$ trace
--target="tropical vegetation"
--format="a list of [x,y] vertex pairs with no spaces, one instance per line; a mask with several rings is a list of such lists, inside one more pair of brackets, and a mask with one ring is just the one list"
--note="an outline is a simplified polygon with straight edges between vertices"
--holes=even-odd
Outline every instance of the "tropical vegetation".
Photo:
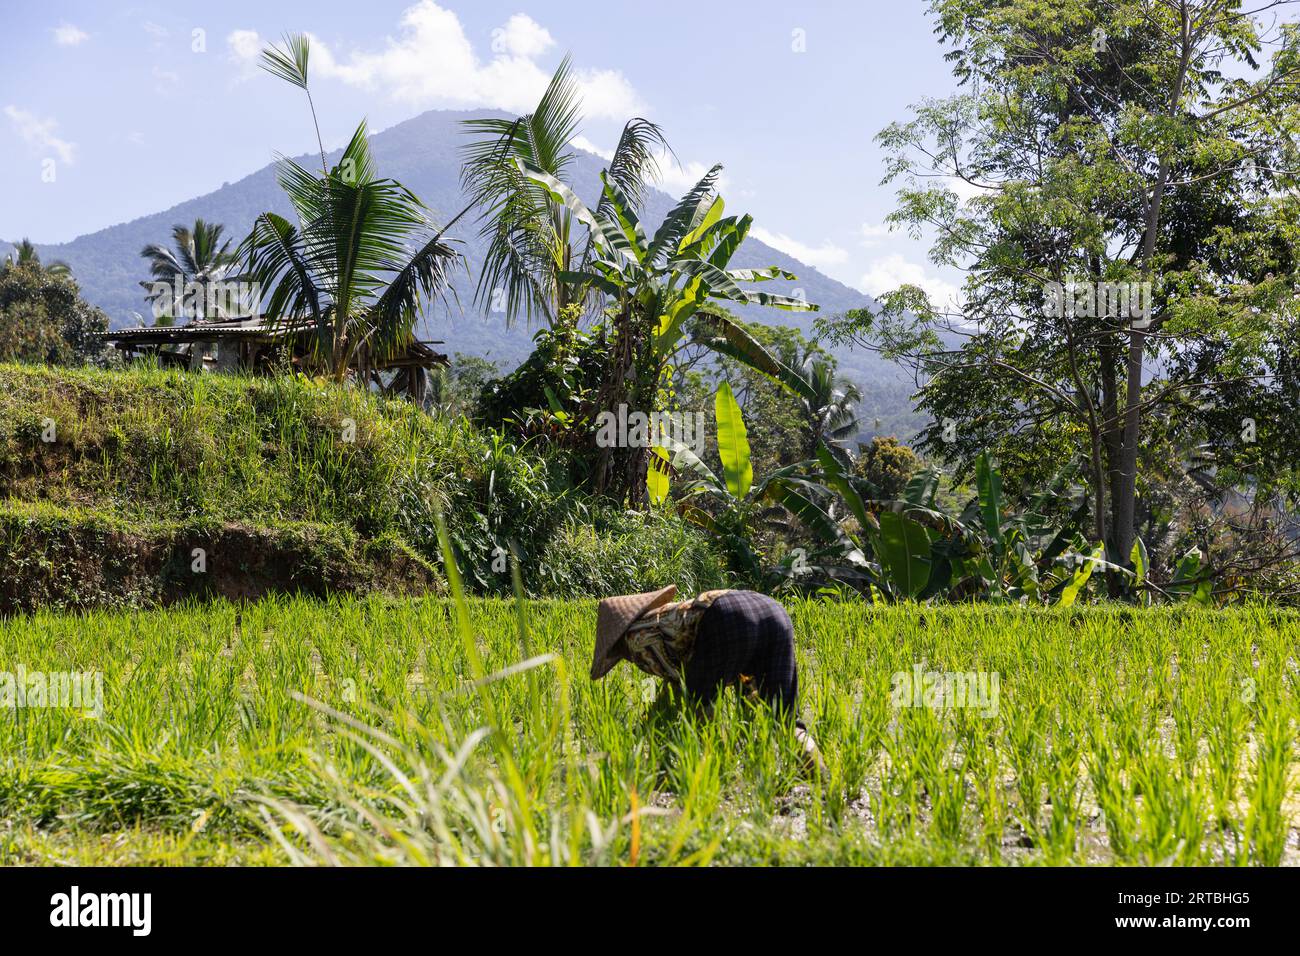
[[[202,218],[143,250],[150,303],[177,315],[192,290],[245,281],[261,288],[263,319],[312,343],[291,361],[215,375],[105,357],[105,315],[83,300],[72,272],[23,241],[0,269],[0,863],[405,864],[1296,864],[1300,498],[1300,327],[1295,312],[1300,29],[1284,23],[1272,37],[1232,0],[930,0],[929,9],[963,92],[923,104],[878,135],[899,200],[892,224],[932,238],[934,262],[969,271],[961,302],[942,303],[906,284],[869,309],[820,316],[813,333],[752,319],[755,309],[815,313],[784,268],[751,266],[753,218],[727,209],[716,164],[653,222],[648,199],[673,151],[659,124],[629,117],[592,196],[572,176],[582,118],[579,76],[565,57],[531,112],[464,123],[461,210],[440,221],[416,192],[381,171],[362,120],[341,150],[326,152],[310,82],[311,40],[295,33],[263,51],[262,66],[306,96],[321,160],[279,159],[276,179],[293,214],[261,211],[244,237]],[[743,695],[725,695],[709,721],[630,666],[587,681],[596,599],[674,585],[684,594],[743,587],[779,596],[794,619],[802,717],[825,760],[810,771],[792,725]],[[488,318],[535,327],[532,353],[514,368],[459,353],[400,399],[384,362],[416,343],[429,305],[470,291]],[[927,421],[914,446],[882,433],[854,448],[872,393],[842,374],[831,344],[877,350],[915,373],[915,406]],[[51,662],[102,681],[82,708],[36,707],[5,718],[10,660]],[[480,274],[467,275],[452,232],[475,224],[488,252]]]
[[1201,570],[1222,583],[1263,575],[1296,559],[1297,431],[1296,347],[1295,164],[1300,78],[1296,24],[1258,16],[1234,2],[1144,2],[932,0],[930,12],[964,90],[950,97],[926,102],[879,134],[889,181],[900,187],[892,224],[933,235],[932,259],[968,273],[960,304],[933,301],[914,285],[892,291],[877,313],[856,312],[824,324],[827,337],[882,350],[915,366],[921,384],[917,402],[931,416],[918,447],[969,478],[982,451],[996,451],[1017,494],[1033,494],[1065,460],[1076,462],[1088,488],[1088,532],[1107,554],[1106,591],[1110,597],[1132,596],[1139,551],[1168,569],[1190,545],[1215,554]]
[[156,325],[172,325],[179,318],[232,318],[241,314],[225,296],[213,295],[208,292],[238,277],[238,260],[230,248],[231,240],[222,241],[225,228],[222,224],[209,224],[199,217],[191,227],[177,224],[173,229],[174,250],[158,244],[148,244],[140,253],[148,261],[151,279],[140,283],[146,291],[146,301],[152,303]]
[[[279,160],[279,181],[297,214],[297,225],[271,211],[260,214],[240,250],[248,277],[263,288],[266,319],[296,328],[304,324],[315,332],[315,361],[337,382],[351,375],[368,386],[376,378],[375,361],[390,358],[414,340],[413,330],[426,301],[445,292],[459,257],[418,198],[395,180],[379,177],[368,145],[366,123],[360,123],[335,167],[328,167],[322,145],[320,175],[289,158]],[[273,47],[264,52],[264,66],[308,94],[310,44],[306,35],[287,36],[284,49]]]
[[0,360],[53,364],[105,363],[111,361],[94,334],[108,329],[108,319],[103,312],[84,300],[68,265],[58,261],[44,264],[32,243],[24,239],[0,266]]

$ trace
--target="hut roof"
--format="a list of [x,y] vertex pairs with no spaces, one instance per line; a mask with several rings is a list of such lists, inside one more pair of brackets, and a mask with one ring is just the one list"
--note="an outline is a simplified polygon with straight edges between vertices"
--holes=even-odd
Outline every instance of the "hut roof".
[[[287,322],[271,320],[264,315],[240,318],[196,321],[185,325],[167,326],[149,326],[94,333],[95,337],[121,348],[190,344],[196,342],[228,340],[274,344],[293,336],[310,334],[315,326],[308,322]],[[448,365],[448,357],[429,346],[444,344],[442,340],[413,340],[404,353],[385,363],[383,367]]]

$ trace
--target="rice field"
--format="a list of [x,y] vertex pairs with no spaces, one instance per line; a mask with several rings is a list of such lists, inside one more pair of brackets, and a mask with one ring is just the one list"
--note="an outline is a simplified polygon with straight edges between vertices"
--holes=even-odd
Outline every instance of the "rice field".
[[[790,728],[729,693],[711,722],[653,703],[657,685],[625,663],[598,684],[588,680],[595,602],[275,598],[249,605],[198,604],[148,612],[46,613],[0,621],[0,863],[703,864],[1294,864],[1300,861],[1298,752],[1300,616],[1264,608],[1214,612],[1100,607],[1058,611],[979,606],[942,608],[791,601],[800,657],[801,711],[825,758],[823,774],[808,774]],[[77,707],[52,705],[63,674],[87,675]]]

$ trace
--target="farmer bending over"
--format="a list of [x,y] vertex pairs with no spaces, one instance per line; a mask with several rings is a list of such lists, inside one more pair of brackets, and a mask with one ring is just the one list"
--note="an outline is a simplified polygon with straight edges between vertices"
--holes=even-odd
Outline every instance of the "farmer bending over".
[[[681,691],[708,715],[721,689],[731,685],[768,703],[782,718],[791,719],[796,713],[797,680],[793,628],[788,613],[778,601],[757,592],[742,590],[711,590],[691,600],[673,602],[675,584],[656,591],[608,598],[599,603],[596,640],[591,677],[598,680],[623,659]],[[802,721],[795,720],[795,733],[809,768],[820,768],[822,760]]]

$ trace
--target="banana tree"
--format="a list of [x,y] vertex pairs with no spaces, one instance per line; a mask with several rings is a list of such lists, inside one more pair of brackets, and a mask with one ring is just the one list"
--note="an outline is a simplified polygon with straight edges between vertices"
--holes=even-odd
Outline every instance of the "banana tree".
[[[1174,576],[1169,586],[1169,592],[1174,598],[1192,604],[1208,607],[1213,606],[1213,577],[1205,572],[1203,554],[1199,548],[1193,547],[1180,558],[1176,566]],[[1135,551],[1141,543],[1140,537],[1135,544]],[[1145,546],[1142,553],[1145,560]]]
[[981,455],[976,468],[977,495],[957,519],[936,509],[937,474],[931,469],[914,476],[896,502],[864,498],[857,482],[823,443],[817,452],[824,483],[837,492],[858,524],[858,536],[848,536],[857,550],[869,556],[869,565],[876,579],[872,582],[886,599],[975,598],[1070,605],[1082,594],[1095,568],[1127,573],[1104,560],[1104,547],[1091,547],[1079,529],[1086,516],[1086,504],[1079,504],[1062,524],[1051,518],[1070,497],[1066,489],[1071,472],[1064,472],[1022,512],[1005,517],[1000,472],[988,453]]
[[[721,383],[714,398],[718,450],[723,472],[719,478],[691,448],[664,434],[653,448],[647,480],[651,503],[660,504],[669,500],[672,475],[680,475],[678,507],[685,517],[714,534],[732,559],[733,568],[753,582],[762,582],[769,576],[760,550],[754,546],[755,537],[766,528],[788,528],[783,515],[792,514],[802,526],[813,529],[818,538],[835,542],[831,552],[844,559],[853,562],[851,543],[832,518],[817,503],[828,491],[808,478],[801,465],[785,466],[755,481],[747,433],[742,413],[728,382]],[[859,554],[856,562],[865,565]],[[700,506],[706,500],[712,507]]]
[[[587,229],[592,251],[583,268],[564,272],[561,279],[605,294],[607,301],[605,327],[610,358],[608,381],[598,398],[601,409],[613,409],[623,404],[648,411],[657,406],[657,391],[674,355],[687,342],[686,322],[699,313],[703,332],[698,341],[770,375],[800,396],[816,398],[808,382],[765,350],[749,333],[724,315],[707,310],[709,301],[764,305],[789,311],[815,311],[817,307],[797,297],[752,290],[745,285],[795,277],[781,268],[731,269],[728,264],[753,225],[751,216],[724,216],[725,203],[714,191],[721,166],[714,166],[673,208],[651,236],[640,221],[634,203],[613,175],[602,173],[603,200],[594,212],[554,175],[522,159],[518,168]],[[645,488],[647,459],[640,449],[602,448],[595,488],[621,498],[639,501]]]

